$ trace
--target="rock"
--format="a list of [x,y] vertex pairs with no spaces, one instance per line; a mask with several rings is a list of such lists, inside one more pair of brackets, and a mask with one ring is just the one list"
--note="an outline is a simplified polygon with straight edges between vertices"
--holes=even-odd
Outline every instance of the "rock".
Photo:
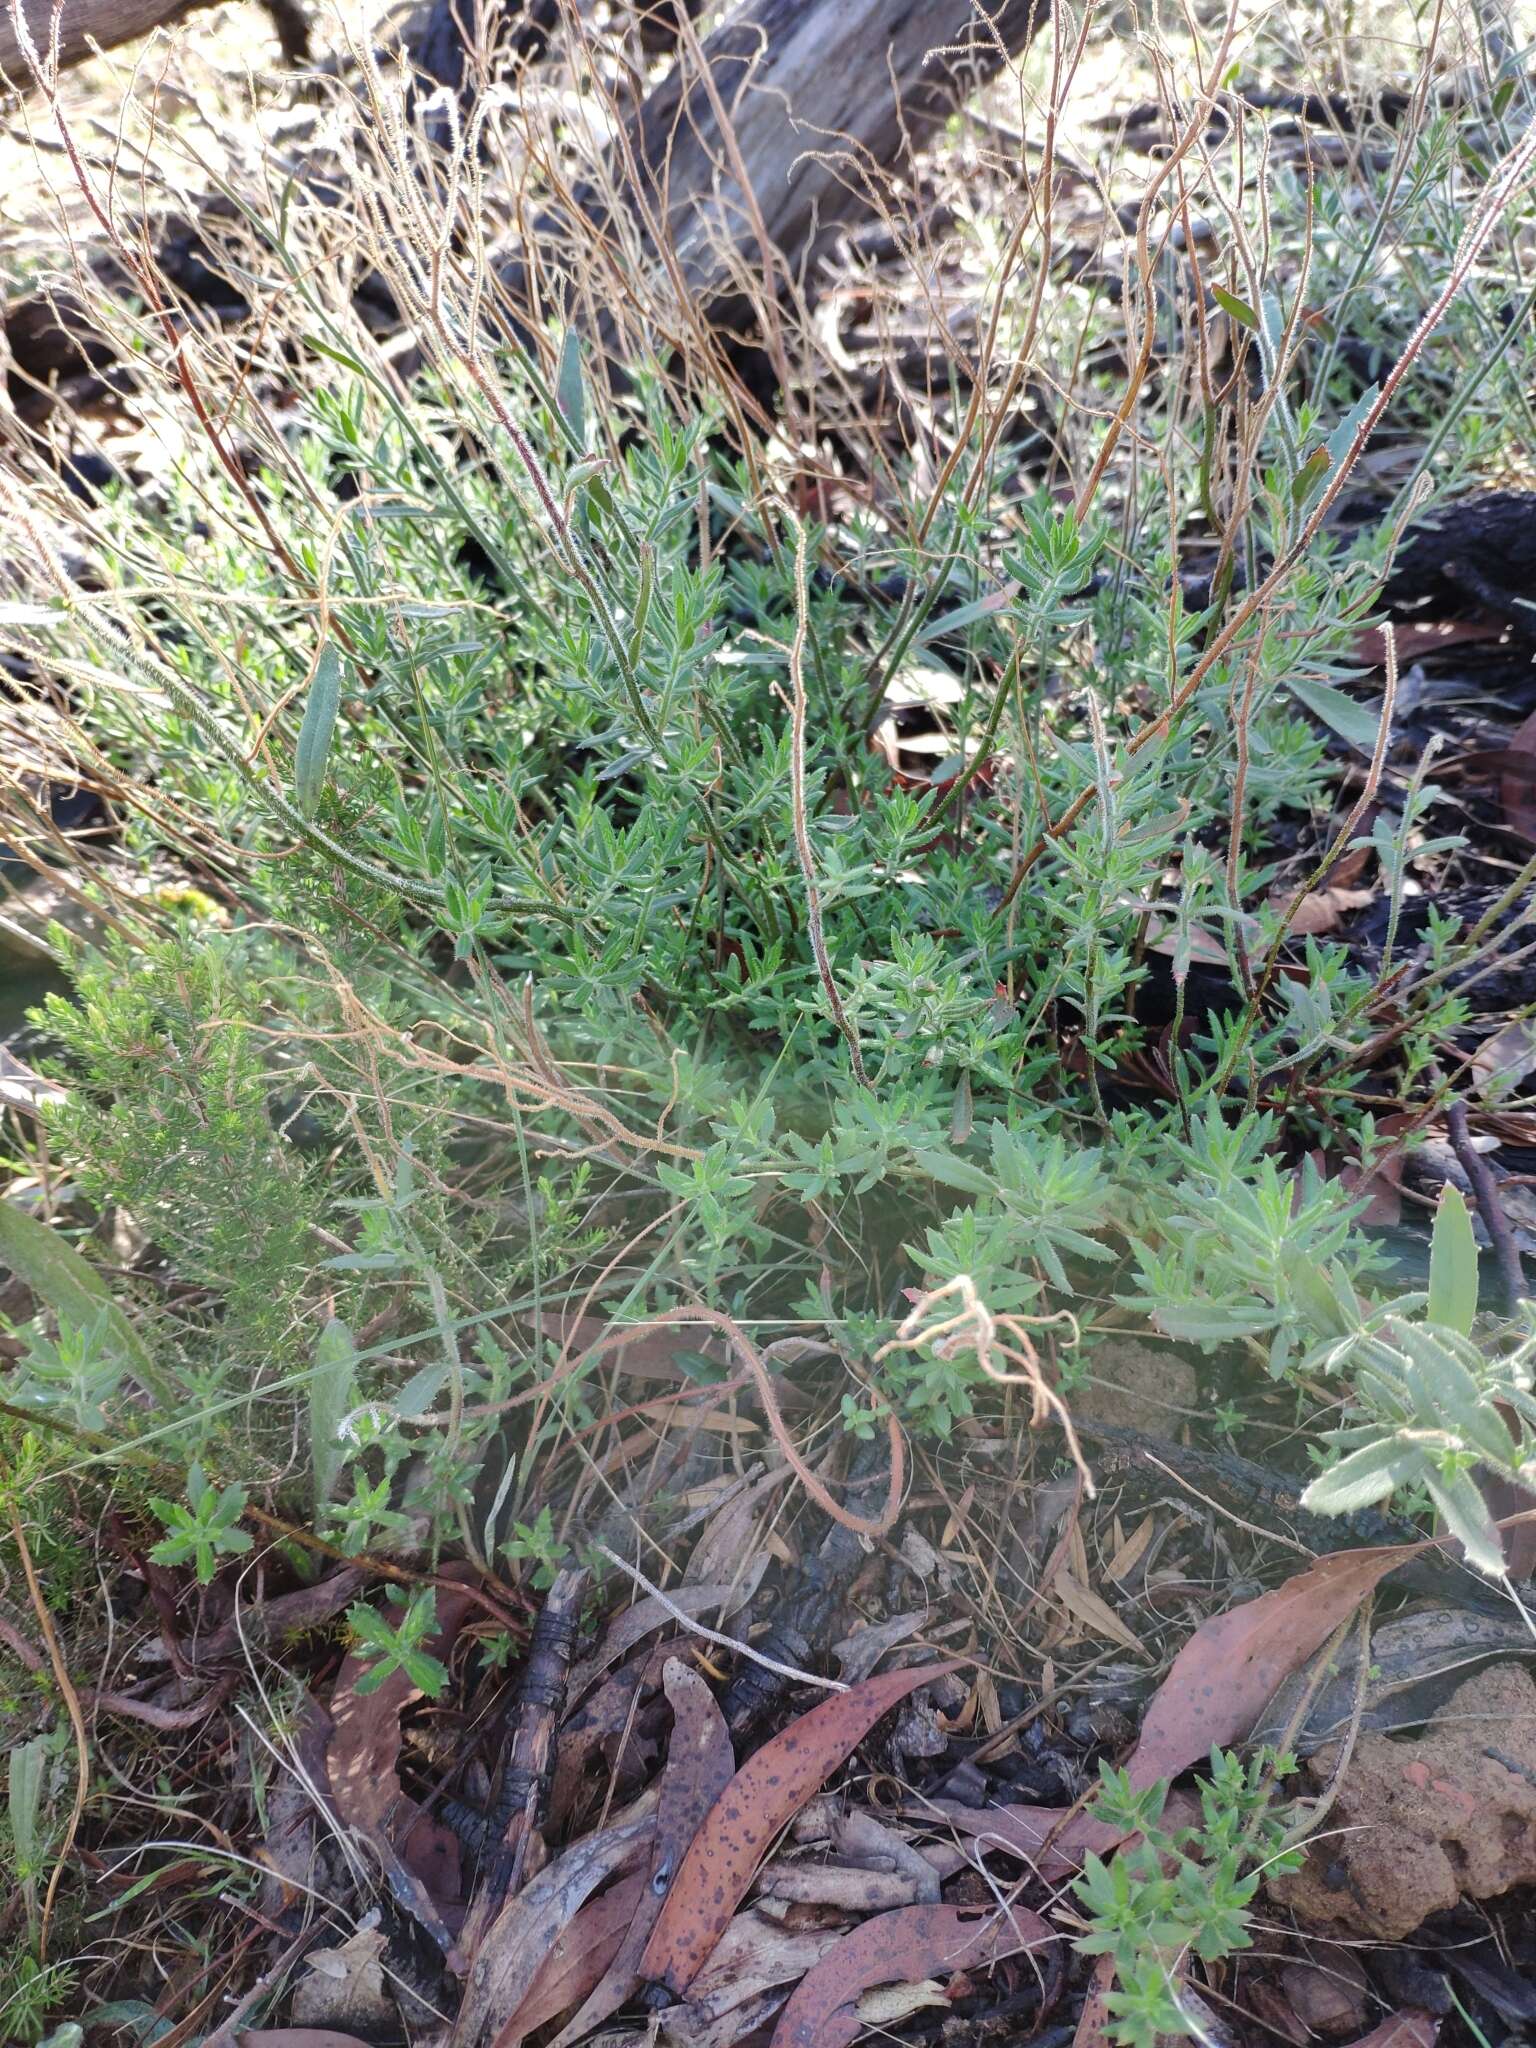
[[[1430,1914],[1453,1907],[1463,1895],[1482,1901],[1536,1880],[1536,1683],[1522,1666],[1500,1663],[1460,1685],[1415,1741],[1396,1741],[1378,1734],[1360,1738],[1322,1835],[1301,1870],[1273,1881],[1269,1894],[1304,1924],[1354,1936],[1396,1941],[1412,1933]],[[1340,1763],[1341,1747],[1334,1743],[1309,1760],[1305,1771],[1320,1792],[1329,1785]]]
[[1089,1362],[1092,1379],[1069,1398],[1070,1411],[1079,1420],[1130,1429],[1165,1438],[1178,1436],[1198,1405],[1198,1382],[1193,1366],[1173,1351],[1131,1339],[1112,1338],[1094,1351]]
[[1306,1959],[1286,1963],[1280,1973],[1281,1984],[1291,2008],[1308,2035],[1339,2039],[1354,2038],[1364,2031],[1370,1989],[1362,1965],[1350,1950],[1334,1943],[1309,1943]]

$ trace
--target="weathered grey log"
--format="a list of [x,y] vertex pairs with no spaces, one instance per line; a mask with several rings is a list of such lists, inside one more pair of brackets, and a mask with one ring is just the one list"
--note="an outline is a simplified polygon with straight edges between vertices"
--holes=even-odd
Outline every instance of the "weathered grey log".
[[[58,55],[61,68],[67,68],[90,55],[94,46],[109,49],[147,34],[156,27],[180,17],[187,11],[186,0],[64,0],[59,23]],[[0,9],[0,72],[10,84],[19,88],[29,84],[31,75],[11,3]],[[46,61],[50,48],[54,11],[53,0],[22,0],[22,13],[31,43]]]
[[[697,304],[730,302],[745,275],[761,290],[765,263],[799,274],[804,257],[828,229],[875,212],[874,188],[909,168],[909,159],[960,101],[1025,46],[1050,14],[1045,0],[886,0],[743,0],[702,46],[703,65],[685,41],[677,65],[637,107],[613,165],[613,187],[624,193],[631,165],[646,189],[635,195],[660,221],[681,267],[681,280]],[[588,235],[609,223],[612,211],[603,196],[591,189],[577,196],[581,216],[567,225]]]
[[[721,326],[746,326],[754,302],[777,291],[790,277],[806,279],[813,246],[830,228],[874,215],[880,183],[910,173],[910,156],[969,92],[996,72],[1049,17],[1045,0],[919,0],[743,0],[700,47],[691,32],[682,34],[678,61],[653,93],[636,104],[611,160],[606,192],[590,188],[540,223],[541,260],[563,248],[594,248],[620,205],[636,220],[659,220],[679,264],[679,281],[693,308]],[[50,382],[99,365],[97,340],[51,308],[24,301],[4,309],[14,398],[41,413]],[[556,0],[437,0],[405,35],[411,49],[430,21],[429,75],[452,89],[472,89],[477,67],[465,52],[456,67],[452,36],[482,37],[480,6],[497,7],[509,34],[543,34]],[[168,0],[65,0],[66,35],[141,32]],[[527,303],[527,271],[519,258],[502,271],[512,301]],[[190,300],[205,301],[207,292],[191,274],[174,278]],[[654,0],[682,23],[692,1]],[[40,24],[53,0],[21,0]],[[218,317],[237,318],[241,307],[221,295]],[[177,236],[207,228],[206,221],[174,224]],[[0,0],[0,24],[16,1]]]
[[[147,35],[155,28],[172,24],[210,0],[63,0],[59,18],[58,63],[65,70],[89,57],[97,49],[108,50]],[[0,0],[0,80],[21,91],[31,87],[31,70],[18,33],[14,10],[18,0]],[[262,0],[277,32],[285,62],[298,63],[308,54],[307,22],[299,0]],[[27,32],[44,62],[49,59],[56,0],[19,0]]]

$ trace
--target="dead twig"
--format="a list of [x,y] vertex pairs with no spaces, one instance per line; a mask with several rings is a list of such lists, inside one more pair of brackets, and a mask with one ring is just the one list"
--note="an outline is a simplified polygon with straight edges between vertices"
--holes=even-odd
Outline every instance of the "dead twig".
[[857,1034],[846,1012],[835,983],[824,936],[821,903],[807,821],[805,770],[807,703],[803,659],[809,626],[805,529],[802,521],[794,520],[796,625],[789,651],[792,719],[791,782],[794,839],[806,893],[808,930],[816,965],[834,1022],[847,1045],[855,1078],[866,1089],[872,1087],[864,1067]]
[[38,1963],[46,1962],[50,1924],[57,1892],[79,1828],[89,1788],[90,1769],[88,1740],[80,1701],[65,1664],[52,1617],[43,1598],[19,1514],[13,1503],[8,1510],[12,1529],[28,1590],[54,1675],[70,1719],[76,1745],[77,1773],[74,1802],[47,1886],[38,1937]]
[[[1042,1326],[1065,1322],[1076,1332],[1076,1320],[1067,1310],[1041,1319],[993,1313],[982,1299],[971,1276],[963,1274],[920,1297],[893,1337],[874,1355],[876,1365],[892,1352],[930,1347],[940,1359],[971,1350],[981,1371],[996,1384],[1027,1386],[1032,1396],[1031,1426],[1037,1428],[1053,1418],[1063,1432],[1088,1497],[1093,1499],[1096,1490],[1066,1404],[1049,1384],[1025,1323]],[[958,1298],[959,1309],[936,1324],[928,1321],[936,1305]]]
[[598,1546],[601,1554],[653,1599],[686,1631],[727,1649],[789,1682],[808,1685],[831,1692],[846,1692],[850,1688],[842,1682],[812,1673],[780,1661],[757,1651],[745,1641],[709,1627],[687,1614],[641,1572],[605,1546]]
[[1470,1135],[1466,1104],[1457,1098],[1447,1105],[1448,1136],[1455,1156],[1469,1180],[1477,1208],[1492,1245],[1501,1280],[1505,1312],[1512,1317],[1527,1294],[1521,1258],[1499,1196],[1497,1183],[1485,1157],[1478,1151]]

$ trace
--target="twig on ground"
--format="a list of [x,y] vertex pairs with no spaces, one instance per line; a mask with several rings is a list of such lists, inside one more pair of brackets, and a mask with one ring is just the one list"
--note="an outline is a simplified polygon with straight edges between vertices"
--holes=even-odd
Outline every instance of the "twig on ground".
[[1463,1101],[1455,1100],[1448,1105],[1447,1117],[1450,1142],[1459,1164],[1468,1177],[1478,1212],[1492,1244],[1501,1279],[1505,1312],[1513,1316],[1527,1293],[1520,1254],[1500,1199],[1497,1183],[1485,1157],[1476,1148],[1469,1131],[1467,1108]]
[[19,1514],[13,1504],[10,1508],[10,1522],[29,1593],[57,1685],[64,1700],[75,1738],[77,1762],[77,1779],[74,1801],[47,1886],[38,1938],[38,1963],[46,1962],[49,1929],[58,1888],[75,1841],[89,1789],[90,1766],[88,1740],[79,1698],[68,1672],[51,1615],[42,1594]]
[[848,1047],[854,1078],[867,1089],[871,1087],[863,1062],[859,1039],[845,1010],[833,976],[823,930],[821,904],[808,828],[805,783],[807,703],[803,659],[809,625],[805,528],[802,521],[794,521],[796,626],[789,652],[789,668],[792,694],[792,730],[791,771],[794,837],[806,893],[808,930],[816,965],[834,1022]]
[[598,1545],[599,1553],[651,1597],[684,1629],[734,1653],[791,1682],[805,1684],[832,1692],[845,1692],[850,1689],[840,1681],[817,1675],[779,1661],[756,1651],[746,1642],[714,1629],[687,1615],[641,1572],[605,1546]]

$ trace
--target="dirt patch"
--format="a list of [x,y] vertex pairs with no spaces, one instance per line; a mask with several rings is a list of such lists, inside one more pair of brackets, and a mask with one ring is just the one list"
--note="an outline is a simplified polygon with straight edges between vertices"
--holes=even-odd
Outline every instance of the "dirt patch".
[[[1485,1900],[1536,1880],[1536,1684],[1522,1667],[1505,1663],[1472,1677],[1454,1693],[1417,1739],[1402,1741],[1369,1734],[1359,1741],[1319,1840],[1301,1871],[1273,1883],[1270,1894],[1306,1924],[1387,1940],[1406,1938],[1432,1913],[1453,1907],[1462,1895]],[[1342,1745],[1331,1745],[1309,1761],[1305,1773],[1321,1792],[1339,1769]]]
[[1112,1339],[1093,1354],[1091,1381],[1072,1396],[1071,1408],[1082,1421],[1135,1430],[1160,1437],[1178,1437],[1189,1419],[1198,1399],[1198,1385],[1194,1367],[1174,1352],[1131,1339]]

